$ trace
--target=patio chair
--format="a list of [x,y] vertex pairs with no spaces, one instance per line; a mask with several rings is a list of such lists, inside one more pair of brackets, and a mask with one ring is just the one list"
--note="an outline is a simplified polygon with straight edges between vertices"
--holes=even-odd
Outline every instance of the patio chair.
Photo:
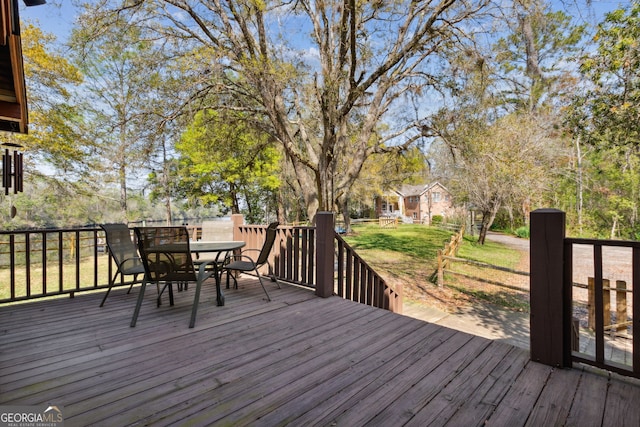
[[129,228],[126,224],[117,223],[115,224],[103,224],[101,226],[105,233],[106,244],[110,254],[116,264],[117,270],[113,276],[109,281],[109,287],[101,302],[100,307],[103,306],[115,282],[116,277],[120,274],[123,277],[129,275],[135,276],[127,293],[129,293],[135,283],[141,283],[137,276],[145,273],[144,267],[138,253],[136,246],[132,240]]
[[[268,225],[266,232],[265,241],[261,249],[245,249],[238,254],[234,254],[227,257],[222,267],[222,271],[227,273],[227,289],[229,286],[229,278],[232,272],[240,272],[247,273],[254,272],[257,276],[268,301],[272,301],[263,282],[262,275],[260,275],[259,270],[262,266],[266,264],[272,280],[280,287],[280,285],[276,278],[268,259],[275,241],[278,224],[278,221]],[[252,251],[259,252],[258,256],[254,259],[246,254]],[[237,288],[237,281],[234,276],[235,288]]]
[[202,283],[211,276],[215,275],[218,305],[224,305],[224,300],[221,292],[216,263],[201,263],[196,271],[189,246],[189,237],[187,229],[183,227],[135,227],[140,254],[145,270],[145,276],[131,322],[131,327],[135,327],[143,299],[145,289],[147,282],[164,283],[157,300],[157,306],[161,305],[162,294],[168,289],[170,305],[174,306],[173,291],[173,283],[196,282],[196,286],[189,327],[194,328]]

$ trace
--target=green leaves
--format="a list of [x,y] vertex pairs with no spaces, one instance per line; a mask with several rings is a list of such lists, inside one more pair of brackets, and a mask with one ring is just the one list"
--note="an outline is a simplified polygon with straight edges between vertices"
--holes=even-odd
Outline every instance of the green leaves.
[[208,109],[197,113],[192,123],[188,126],[176,148],[179,152],[182,167],[179,175],[192,181],[194,185],[188,192],[191,198],[196,197],[205,205],[221,201],[235,213],[240,213],[240,206],[262,206],[267,202],[261,199],[261,192],[273,192],[280,187],[279,171],[280,161],[280,154],[271,142],[269,136],[252,127],[246,115],[240,113],[224,112]]

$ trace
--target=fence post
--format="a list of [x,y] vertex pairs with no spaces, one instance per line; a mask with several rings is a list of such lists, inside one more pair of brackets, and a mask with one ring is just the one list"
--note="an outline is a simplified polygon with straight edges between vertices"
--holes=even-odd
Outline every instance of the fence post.
[[244,218],[242,214],[232,214],[231,216],[231,220],[233,224],[233,240],[236,241],[243,240],[240,228],[244,223]]
[[531,212],[530,220],[531,228],[530,251],[530,330],[531,360],[553,366],[571,367],[571,287],[565,285],[565,266],[567,275],[571,273],[571,258],[564,262],[564,257],[569,258],[570,252],[565,254],[564,242],[565,234],[565,213],[555,209],[541,209]]
[[627,330],[627,324],[626,324],[628,316],[627,313],[627,302],[626,281],[618,280],[616,282],[616,322],[618,325],[616,329],[618,331],[623,331]]
[[335,252],[334,243],[335,238],[334,223],[334,214],[330,212],[318,212],[316,216],[316,241],[317,245],[316,260],[316,295],[325,298],[333,295],[334,291],[334,256]]
[[437,278],[437,285],[441,287],[444,285],[444,265],[442,256],[443,256],[442,250],[438,249],[437,252],[437,261],[438,265]]

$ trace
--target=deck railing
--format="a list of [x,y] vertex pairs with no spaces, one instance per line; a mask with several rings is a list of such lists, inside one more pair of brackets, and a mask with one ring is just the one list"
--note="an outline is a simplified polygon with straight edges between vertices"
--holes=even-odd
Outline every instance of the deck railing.
[[[571,367],[574,362],[587,364],[624,375],[640,378],[640,336],[636,339],[636,332],[640,330],[640,292],[635,292],[635,286],[640,283],[640,241],[626,241],[582,239],[565,237],[565,214],[561,210],[545,209],[531,212],[530,294],[531,298],[531,359],[553,366]],[[593,289],[581,290],[573,286],[577,275],[591,278]],[[631,304],[630,317],[627,310],[629,306],[612,308],[611,291],[618,296],[624,290],[625,298],[618,298],[616,304]],[[625,283],[625,288],[611,288],[604,285],[608,283]],[[632,294],[630,300],[625,297],[628,292]],[[595,323],[590,317],[595,315]],[[610,254],[607,259],[605,252]]]
[[108,285],[108,278],[112,276],[115,266],[107,254],[102,229],[94,227],[85,228],[53,229],[18,231],[0,231],[0,303],[9,302],[67,294],[73,297],[76,292],[100,289]]
[[[280,226],[270,261],[277,279],[305,286],[316,288],[318,295],[325,296],[336,294],[343,298],[395,312],[402,312],[402,296],[401,289],[393,288],[362,259],[357,254],[334,229],[334,216],[330,213],[318,213],[317,227],[299,226]],[[246,248],[260,248],[264,239],[265,226],[243,225],[241,219],[237,219],[238,223],[234,228],[234,239],[247,241]],[[321,249],[319,242],[327,243]]]
[[[88,228],[0,232],[0,303],[4,303],[67,294],[73,297],[75,293],[106,288],[115,271],[115,266],[106,249],[103,229],[97,227]],[[329,213],[319,213],[318,227],[300,226],[280,226],[270,260],[273,271],[264,273],[275,274],[278,279],[299,285],[315,288],[318,295],[325,297],[335,294],[354,301],[401,313],[402,301],[401,292],[390,287],[334,230],[334,215]],[[233,215],[233,239],[246,241],[245,249],[260,249],[264,240],[266,227],[262,225],[244,225],[242,215]],[[120,279],[116,286],[129,286],[131,282]]]
[[398,313],[402,313],[402,289],[401,285],[394,288],[388,285],[385,280],[374,271],[343,239],[340,235],[336,234],[336,291],[338,295],[346,299],[381,308]]

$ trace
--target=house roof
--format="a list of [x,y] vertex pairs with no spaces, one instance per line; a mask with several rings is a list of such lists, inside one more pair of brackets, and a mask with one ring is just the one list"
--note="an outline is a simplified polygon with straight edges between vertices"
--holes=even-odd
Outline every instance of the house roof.
[[20,35],[17,0],[0,0],[0,122],[0,130],[12,132],[27,133],[28,118],[26,92]]
[[417,195],[420,196],[437,186],[441,187],[443,190],[448,191],[444,186],[437,181],[431,183],[420,185],[404,185],[398,190],[392,190],[401,196],[405,197]]

